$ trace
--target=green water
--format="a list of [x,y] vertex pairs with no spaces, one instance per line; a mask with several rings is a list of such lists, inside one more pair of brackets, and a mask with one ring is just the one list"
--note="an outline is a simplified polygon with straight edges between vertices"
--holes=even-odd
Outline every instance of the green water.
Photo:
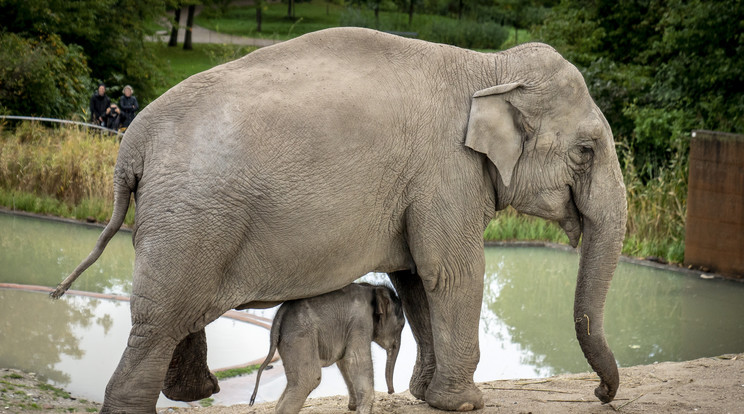
[[[102,229],[97,227],[80,225],[11,215],[0,213],[0,283],[18,283],[54,287],[68,275],[92,249]],[[112,239],[98,261],[91,266],[75,283],[71,289],[103,293],[113,293],[129,295],[131,291],[131,280],[134,262],[134,251],[130,232],[119,231]]]
[[[578,254],[545,248],[493,247],[486,249],[485,289],[480,326],[481,360],[475,375],[476,381],[510,378],[529,378],[590,370],[575,339],[572,319],[573,295],[578,264]],[[704,280],[694,276],[621,262],[614,278],[607,301],[605,319],[606,336],[620,366],[684,360],[744,351],[744,283],[718,280]],[[129,327],[128,303],[67,296],[53,303],[45,294],[0,290],[0,366],[21,368],[39,373],[78,394],[100,401],[100,395],[125,346]],[[55,286],[89,253],[102,229],[78,225],[0,214],[0,282]],[[73,289],[129,295],[134,256],[130,233],[119,232],[99,260],[73,284]],[[250,331],[221,322],[208,326],[210,357],[220,361],[209,363],[225,366],[263,356],[268,346],[266,330]],[[415,341],[406,326],[394,380],[396,389],[405,390],[416,358]],[[315,396],[346,393],[342,378],[324,372],[324,381]],[[375,363],[384,364],[385,355],[379,354]],[[384,380],[376,377],[375,382],[384,390]],[[384,275],[371,275],[367,279],[385,279]],[[384,369],[375,365],[375,373],[383,373]]]
[[[744,351],[744,283],[721,280],[705,280],[689,275],[621,262],[613,279],[605,310],[605,329],[607,339],[620,366],[627,366],[665,361],[679,361]],[[536,373],[549,375],[590,370],[575,338],[573,320],[573,297],[579,258],[577,254],[550,249],[509,247],[486,249],[486,273],[484,299],[483,326],[508,338],[511,343],[518,344],[522,363],[533,366]]]

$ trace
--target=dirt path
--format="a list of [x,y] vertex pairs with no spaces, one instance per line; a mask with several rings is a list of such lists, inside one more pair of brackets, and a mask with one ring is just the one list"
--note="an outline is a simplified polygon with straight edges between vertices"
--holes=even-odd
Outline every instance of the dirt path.
[[[603,406],[592,393],[598,382],[597,376],[592,373],[557,376],[545,379],[496,381],[478,384],[484,395],[486,405],[482,413],[610,413],[618,412],[633,413],[744,413],[744,353],[674,363],[670,362],[620,369],[621,387],[614,402]],[[442,413],[415,399],[407,391],[392,395],[378,393],[375,402],[375,413],[413,414],[422,413]],[[302,414],[322,414],[347,413],[345,396],[308,399]],[[252,407],[242,405],[184,410],[188,412],[196,410],[201,414],[273,413],[274,403],[263,403]]]
[[[247,46],[265,47],[282,42],[280,40],[269,37],[263,38],[256,38],[220,33],[194,24],[192,27],[192,43],[206,43],[231,44]],[[186,27],[185,27],[188,11],[185,6],[181,12],[181,21],[179,27],[178,40],[180,46],[184,40]],[[170,35],[170,21],[164,20],[162,24],[168,28],[155,34],[162,41],[167,43]],[[232,3],[234,5],[246,5],[253,2],[240,1]],[[203,6],[197,6],[195,16],[201,12]]]
[[[744,413],[744,353],[677,363],[669,362],[621,369],[621,388],[614,402],[606,405],[601,404],[593,397],[593,390],[599,382],[594,373],[564,375],[543,379],[496,381],[477,384],[484,393],[486,407],[479,413],[616,413]],[[48,386],[37,380],[35,375],[14,370],[0,369],[0,414],[48,411],[53,412],[70,411],[82,412],[100,409],[99,404],[77,399],[62,391]],[[407,391],[392,395],[377,393],[374,412],[400,414],[444,413],[414,399]],[[275,403],[263,403],[255,406],[239,405],[225,407],[161,409],[160,413],[239,414],[247,413],[264,414],[273,413]],[[348,413],[346,395],[307,400],[301,414],[331,414]]]

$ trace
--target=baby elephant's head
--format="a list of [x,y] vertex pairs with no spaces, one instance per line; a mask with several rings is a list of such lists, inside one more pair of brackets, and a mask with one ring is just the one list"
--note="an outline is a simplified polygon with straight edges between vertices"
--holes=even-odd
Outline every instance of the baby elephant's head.
[[405,319],[401,301],[392,288],[385,286],[379,286],[375,288],[374,319],[374,332],[373,341],[375,342],[387,351],[387,359],[385,375],[389,394],[394,393],[393,382],[393,371],[400,347],[402,330],[405,324]]

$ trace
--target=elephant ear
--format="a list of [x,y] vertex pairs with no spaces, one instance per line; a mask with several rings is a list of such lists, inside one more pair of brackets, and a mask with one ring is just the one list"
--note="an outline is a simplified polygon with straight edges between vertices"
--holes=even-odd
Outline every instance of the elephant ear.
[[390,300],[389,294],[385,288],[379,287],[375,289],[375,314],[383,318],[385,318],[389,312]]
[[505,186],[509,187],[514,168],[522,152],[523,146],[523,137],[515,121],[516,108],[506,100],[505,94],[520,86],[520,83],[508,83],[477,91],[473,96],[465,141],[466,146],[487,156],[496,167]]

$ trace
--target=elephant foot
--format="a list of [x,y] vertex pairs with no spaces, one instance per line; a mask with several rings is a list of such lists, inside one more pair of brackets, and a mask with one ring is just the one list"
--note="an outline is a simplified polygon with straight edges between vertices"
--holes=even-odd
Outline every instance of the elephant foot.
[[416,398],[420,400],[426,400],[426,392],[429,386],[430,382],[430,378],[426,379],[420,376],[412,376],[409,386],[409,392]]
[[172,400],[189,402],[206,398],[219,391],[218,379],[210,372],[206,362],[207,352],[206,337],[203,329],[193,334],[190,334],[179,343],[175,350],[166,375],[162,391],[165,396]]
[[187,402],[200,400],[208,397],[220,391],[218,380],[211,372],[207,372],[208,376],[204,375],[199,378],[183,378],[181,382],[173,384],[167,388],[162,389],[163,394],[168,398],[175,401],[183,401]]
[[431,406],[442,410],[453,411],[470,411],[483,408],[484,402],[482,392],[472,383],[461,388],[452,389],[448,389],[433,381],[426,392],[426,402]]
[[419,350],[416,363],[409,384],[409,392],[416,398],[420,400],[426,400],[426,392],[429,387],[436,369],[436,364],[434,354],[422,356],[422,351]]

